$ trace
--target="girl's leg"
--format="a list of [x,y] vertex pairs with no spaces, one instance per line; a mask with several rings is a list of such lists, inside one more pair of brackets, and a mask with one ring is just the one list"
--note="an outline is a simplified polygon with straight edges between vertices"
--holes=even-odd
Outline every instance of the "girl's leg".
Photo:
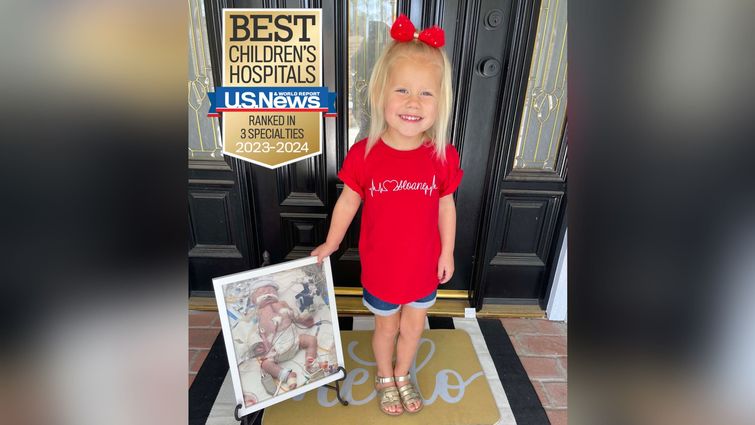
[[[425,320],[428,308],[414,308],[406,304],[402,308],[399,327],[400,327],[399,336],[397,346],[397,358],[395,367],[393,372],[395,376],[402,376],[408,373],[417,351],[419,340],[424,330]],[[414,411],[422,405],[420,401],[410,404],[410,410]]]
[[[385,316],[375,315],[375,329],[372,340],[372,345],[377,365],[377,375],[383,377],[389,377],[393,376],[393,371],[392,362],[395,345],[396,337],[399,331],[401,313],[396,313],[389,316]],[[388,410],[392,412],[401,412],[403,409],[400,404],[388,406]],[[385,384],[376,384],[376,388],[380,389],[391,386],[395,386],[395,383],[387,383]]]

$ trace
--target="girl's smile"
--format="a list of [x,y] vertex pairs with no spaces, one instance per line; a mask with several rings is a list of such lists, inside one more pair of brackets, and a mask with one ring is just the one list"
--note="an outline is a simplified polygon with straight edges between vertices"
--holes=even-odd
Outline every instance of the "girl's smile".
[[400,118],[406,121],[413,122],[419,122],[423,118],[415,115],[399,115]]

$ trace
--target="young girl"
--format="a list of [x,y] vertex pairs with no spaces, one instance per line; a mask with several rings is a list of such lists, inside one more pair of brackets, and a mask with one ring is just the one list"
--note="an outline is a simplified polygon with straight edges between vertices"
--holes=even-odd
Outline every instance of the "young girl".
[[[359,249],[364,305],[376,315],[372,345],[377,365],[376,387],[380,409],[388,415],[418,412],[424,404],[409,374],[424,327],[427,310],[434,304],[438,285],[449,281],[454,271],[455,207],[452,195],[462,179],[458,153],[446,140],[452,101],[450,64],[443,50],[443,31],[435,26],[416,35],[410,21],[402,14],[391,28],[392,41],[375,64],[369,86],[371,117],[369,137],[354,144],[348,153],[338,176],[344,183],[344,189],[335,206],[326,242],[311,252],[320,261],[337,250],[362,201],[364,205],[360,233]],[[395,349],[396,363],[392,364]]]

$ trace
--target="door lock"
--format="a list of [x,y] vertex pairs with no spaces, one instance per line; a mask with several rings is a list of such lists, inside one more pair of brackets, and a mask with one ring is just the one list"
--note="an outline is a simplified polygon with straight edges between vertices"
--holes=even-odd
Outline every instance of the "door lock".
[[485,25],[488,29],[495,29],[501,25],[503,21],[503,12],[499,9],[493,9],[487,13],[484,19]]
[[492,77],[498,75],[501,69],[501,65],[499,61],[493,58],[487,58],[480,61],[478,68],[478,72],[485,77]]

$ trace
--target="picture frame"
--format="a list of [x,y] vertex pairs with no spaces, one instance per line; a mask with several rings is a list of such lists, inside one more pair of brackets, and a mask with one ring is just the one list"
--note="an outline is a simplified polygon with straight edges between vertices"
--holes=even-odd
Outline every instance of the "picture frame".
[[246,415],[345,377],[343,372],[344,360],[339,330],[331,265],[327,256],[319,266],[315,256],[303,258],[221,277],[214,278],[213,283],[236,401],[241,405],[239,416]]

